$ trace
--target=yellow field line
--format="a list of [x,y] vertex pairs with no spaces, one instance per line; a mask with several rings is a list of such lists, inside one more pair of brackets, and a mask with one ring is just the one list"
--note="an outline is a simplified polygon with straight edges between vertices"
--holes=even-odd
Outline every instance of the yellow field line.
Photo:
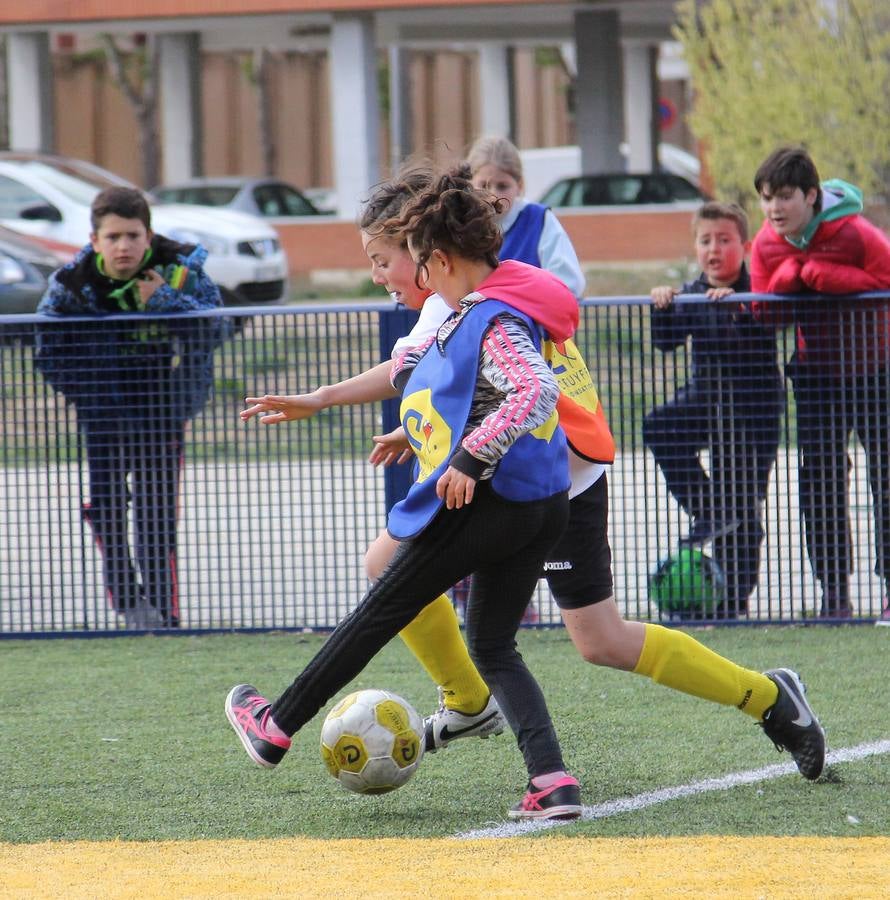
[[549,836],[541,838],[473,841],[404,839],[348,840],[287,839],[254,841],[132,842],[65,842],[27,845],[0,844],[0,898],[140,898],[348,898],[506,898],[715,897],[813,900],[817,898],[887,898],[890,881],[890,838],[719,837],[628,839]]

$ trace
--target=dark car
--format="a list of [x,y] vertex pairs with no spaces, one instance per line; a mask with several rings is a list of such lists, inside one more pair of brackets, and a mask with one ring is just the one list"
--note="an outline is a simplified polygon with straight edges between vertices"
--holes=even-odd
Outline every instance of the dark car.
[[274,178],[253,178],[233,176],[220,177],[202,177],[175,184],[157,186],[151,190],[151,194],[162,202],[222,207],[262,217],[316,216],[322,213],[302,192],[292,185]]
[[653,204],[689,204],[701,203],[708,199],[697,187],[681,176],[665,173],[632,174],[626,173],[586,175],[561,179],[548,189],[540,199],[541,204],[552,207],[568,207],[612,205],[619,206]]
[[0,315],[34,313],[46,289],[49,275],[69,259],[54,252],[37,241],[0,226]]

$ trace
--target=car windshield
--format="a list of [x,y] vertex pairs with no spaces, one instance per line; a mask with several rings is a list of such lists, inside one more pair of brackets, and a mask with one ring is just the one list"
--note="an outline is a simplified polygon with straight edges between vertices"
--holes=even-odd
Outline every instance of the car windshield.
[[118,186],[121,182],[102,177],[97,173],[67,167],[62,164],[50,165],[43,161],[32,160],[15,163],[22,168],[36,174],[43,180],[77,203],[84,205],[90,205],[95,196],[103,189],[114,186]]
[[154,190],[154,195],[163,202],[192,204],[214,206],[225,206],[232,202],[239,190],[239,186],[209,185],[204,186],[169,188],[162,188]]

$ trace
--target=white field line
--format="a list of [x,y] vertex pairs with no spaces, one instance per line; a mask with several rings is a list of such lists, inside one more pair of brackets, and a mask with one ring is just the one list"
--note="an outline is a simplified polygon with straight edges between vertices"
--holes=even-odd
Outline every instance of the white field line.
[[[797,767],[792,761],[690,783],[644,793],[634,796],[583,807],[581,820],[600,819],[635,811],[685,797],[694,796],[714,791],[728,790],[737,786],[755,783],[797,773]],[[520,822],[506,822],[479,829],[457,834],[457,839],[501,838],[514,837],[558,826],[573,824],[573,821],[541,820],[529,820]],[[875,755],[890,754],[890,740],[880,740],[830,752],[826,755],[826,765],[853,761]]]

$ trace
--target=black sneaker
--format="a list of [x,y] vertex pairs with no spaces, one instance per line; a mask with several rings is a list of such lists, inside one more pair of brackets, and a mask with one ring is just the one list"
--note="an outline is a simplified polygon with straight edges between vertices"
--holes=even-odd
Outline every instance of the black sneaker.
[[265,729],[272,703],[260,695],[254,686],[247,684],[241,684],[234,687],[228,694],[225,704],[226,715],[247,753],[256,764],[263,767],[274,768],[281,760],[291,745],[291,740],[269,734]]
[[579,783],[573,776],[565,776],[549,787],[544,789],[537,788],[530,783],[527,791],[522,800],[507,812],[510,819],[572,819],[579,818],[581,814],[580,789]]
[[779,751],[787,750],[792,756],[801,774],[809,780],[816,780],[822,773],[825,761],[826,747],[824,730],[805,697],[806,688],[796,673],[785,667],[763,673],[777,685],[779,692],[777,702],[765,712],[761,727]]
[[680,545],[690,545],[703,544],[729,534],[737,529],[740,523],[737,519],[727,521],[715,520],[700,517],[696,517],[687,535],[679,540]]

